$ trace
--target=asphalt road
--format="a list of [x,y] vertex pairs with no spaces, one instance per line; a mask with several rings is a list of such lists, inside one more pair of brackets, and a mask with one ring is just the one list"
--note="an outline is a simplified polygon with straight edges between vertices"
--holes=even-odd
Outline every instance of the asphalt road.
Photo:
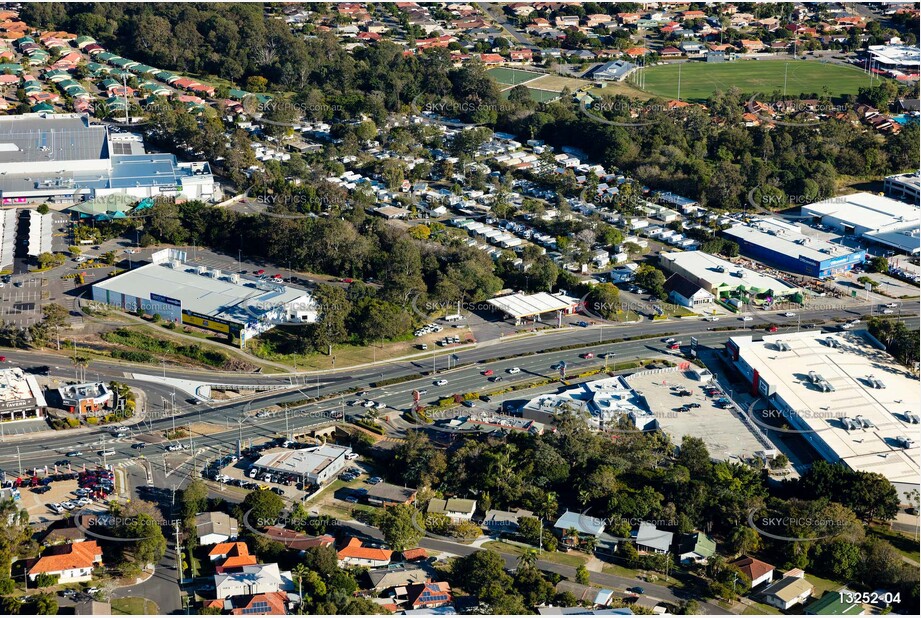
[[[70,434],[66,432],[42,438],[41,443],[8,436],[0,446],[0,470],[17,471],[52,464],[70,450],[81,450],[83,455],[69,458],[76,465],[102,463],[104,458],[97,452],[109,448],[116,453],[105,458],[105,464],[135,459],[140,455],[155,462],[165,456],[163,444],[151,444],[141,451],[130,448],[139,439],[151,442],[161,439],[160,432],[179,424],[191,422],[210,422],[225,426],[225,431],[182,441],[197,451],[231,452],[239,439],[269,438],[328,421],[330,412],[360,411],[347,405],[348,396],[289,410],[287,421],[282,413],[270,418],[254,419],[251,413],[263,407],[295,401],[314,396],[329,396],[349,388],[366,388],[367,397],[399,411],[411,408],[413,389],[426,389],[423,401],[433,401],[456,393],[479,392],[492,386],[481,373],[488,368],[505,377],[506,383],[542,376],[554,377],[558,374],[549,366],[565,359],[570,375],[585,367],[599,365],[599,360],[582,360],[579,355],[587,351],[615,353],[614,362],[635,358],[645,358],[663,353],[665,346],[656,338],[628,342],[599,344],[600,339],[656,333],[673,333],[687,345],[693,333],[702,346],[720,347],[730,335],[742,332],[709,332],[707,327],[731,325],[754,327],[768,323],[789,323],[791,331],[796,328],[797,318],[783,318],[774,313],[754,314],[750,323],[728,318],[716,324],[699,320],[674,320],[642,323],[617,327],[567,329],[521,338],[495,345],[483,345],[456,352],[457,362],[465,366],[447,371],[447,356],[435,358],[439,374],[380,388],[369,388],[371,384],[383,379],[432,371],[431,357],[353,370],[344,370],[322,375],[318,386],[310,383],[280,391],[273,391],[244,401],[222,404],[178,405],[176,417],[163,418],[154,413],[127,438],[114,439],[104,429]],[[147,391],[149,401],[164,396],[169,389],[144,381],[137,385]],[[34,352],[10,352],[9,359],[27,366],[36,364]],[[583,348],[559,352],[539,353],[543,349],[584,343]],[[857,317],[861,311],[837,311],[840,317]],[[288,376],[264,376],[266,380],[287,383]],[[517,358],[485,364],[477,363],[500,356]],[[512,377],[504,370],[518,366],[522,372]],[[803,311],[801,320],[815,320],[819,317]],[[909,327],[918,328],[918,319],[906,318]],[[435,379],[446,379],[448,384],[441,386],[434,384]],[[814,313],[828,316],[828,311]],[[181,452],[170,457],[188,455]]]

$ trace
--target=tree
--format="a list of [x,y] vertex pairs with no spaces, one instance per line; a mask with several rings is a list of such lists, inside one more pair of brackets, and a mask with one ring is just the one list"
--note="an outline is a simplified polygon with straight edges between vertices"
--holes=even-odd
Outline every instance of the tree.
[[242,504],[242,509],[244,513],[248,513],[248,520],[253,526],[262,527],[273,525],[284,508],[285,504],[282,498],[273,492],[262,489],[257,489],[248,493]]
[[583,585],[590,585],[590,574],[587,568],[583,565],[578,565],[576,572],[576,582]]
[[611,320],[616,318],[620,309],[619,294],[619,290],[614,284],[608,283],[601,283],[592,287],[586,302],[589,313],[599,315],[603,318]]
[[31,608],[37,615],[58,615],[58,603],[55,597],[50,594],[43,593],[36,596],[31,603]]
[[395,551],[402,551],[417,546],[424,533],[422,525],[423,517],[413,505],[398,504],[388,508],[382,513],[378,526],[388,545]]
[[50,209],[47,203],[43,203],[38,206],[36,210],[39,214],[44,215],[48,214],[50,211]]
[[159,524],[149,513],[140,513],[133,517],[129,518],[128,522],[120,528],[121,536],[135,540],[131,551],[134,563],[143,568],[149,565],[156,565],[166,552],[167,543]]
[[889,269],[889,262],[887,258],[883,256],[875,256],[870,259],[868,263],[868,268],[869,272],[880,273],[887,273]]
[[206,510],[208,501],[208,489],[204,482],[197,478],[192,480],[186,488],[182,492],[180,496],[180,505],[183,518],[193,517],[197,514]]
[[652,295],[664,300],[667,296],[665,292],[664,286],[666,279],[663,272],[657,268],[648,264],[644,264],[637,269],[634,279],[637,285],[650,291]]

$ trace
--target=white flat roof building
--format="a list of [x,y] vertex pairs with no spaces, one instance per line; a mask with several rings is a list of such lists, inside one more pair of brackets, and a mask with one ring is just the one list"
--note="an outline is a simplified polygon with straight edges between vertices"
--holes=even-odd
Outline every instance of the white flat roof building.
[[328,444],[319,447],[287,451],[264,455],[254,463],[254,467],[275,473],[284,474],[292,474],[317,485],[322,485],[333,479],[345,466],[347,462],[346,456],[352,452],[351,448]]
[[[93,300],[133,312],[139,304],[149,314],[158,313],[165,319],[240,337],[244,339],[260,334],[280,323],[289,322],[310,323],[316,321],[317,311],[309,292],[277,283],[241,280],[238,275],[194,266],[183,262],[184,252],[169,250],[154,255],[154,262],[92,285]],[[158,255],[170,252],[183,257],[159,261]]]
[[541,315],[558,312],[571,313],[575,311],[580,303],[580,299],[566,295],[562,293],[552,294],[544,292],[529,295],[520,293],[512,294],[491,299],[487,301],[491,306],[513,318],[517,321],[529,317],[537,317]]
[[0,369],[0,420],[20,420],[35,417],[41,417],[47,404],[35,377],[16,367]]
[[913,68],[917,69],[921,68],[921,48],[904,45],[870,45],[867,50],[868,55],[876,63],[887,69],[900,68]]
[[[914,379],[885,352],[871,346],[857,333],[824,334],[818,331],[764,335],[762,342],[748,336],[731,337],[726,346],[738,368],[753,385],[753,390],[770,401],[779,414],[807,440],[824,459],[833,462],[841,462],[855,470],[879,473],[888,479],[902,492],[918,487],[921,453],[918,442],[918,424],[911,422],[911,414],[917,416],[921,403],[918,380]],[[916,441],[907,446],[902,439],[907,437]]]
[[702,251],[660,253],[660,264],[668,271],[679,274],[689,281],[698,285],[718,298],[724,297],[732,292],[741,289],[751,294],[762,295],[770,291],[774,297],[786,297],[799,293],[800,289],[776,278],[759,273]]
[[918,253],[921,248],[921,238],[917,233],[921,225],[921,209],[916,205],[870,193],[858,193],[850,195],[841,196],[806,205],[801,208],[801,214],[821,219],[822,223],[845,233],[864,237],[868,240],[896,248],[907,253]]
[[921,201],[921,173],[915,171],[914,173],[889,176],[884,179],[884,192],[890,197],[918,206]]

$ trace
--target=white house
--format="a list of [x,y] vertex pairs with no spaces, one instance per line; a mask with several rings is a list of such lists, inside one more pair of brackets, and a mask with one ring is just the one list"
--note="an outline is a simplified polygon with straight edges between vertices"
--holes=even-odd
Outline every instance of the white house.
[[804,574],[800,570],[797,574],[786,575],[779,581],[772,584],[762,591],[766,603],[782,610],[789,610],[794,606],[806,602],[814,590],[814,586],[804,578]]
[[751,588],[753,589],[765,583],[769,583],[773,580],[774,566],[760,560],[748,556],[744,556],[730,563],[740,569],[751,580]]
[[223,512],[205,512],[197,515],[195,519],[196,531],[201,546],[207,546],[222,543],[236,539],[238,535],[238,523],[234,518]]
[[447,516],[452,522],[456,523],[460,521],[470,521],[476,509],[476,500],[451,498],[452,499],[434,499],[430,500],[427,510],[428,514],[442,514]]
[[666,554],[669,550],[671,546],[673,538],[673,533],[657,529],[655,525],[645,522],[641,522],[636,535],[636,545],[638,550],[643,551],[660,554]]
[[69,544],[58,545],[47,548],[44,553],[32,566],[28,572],[30,580],[34,582],[39,575],[44,574],[59,577],[58,584],[84,582],[91,580],[94,567],[102,564],[102,551],[96,541],[83,541]]
[[242,566],[238,572],[216,574],[214,578],[215,582],[215,598],[221,599],[241,595],[247,595],[285,591],[291,591],[295,589],[290,571],[281,572],[277,563]]

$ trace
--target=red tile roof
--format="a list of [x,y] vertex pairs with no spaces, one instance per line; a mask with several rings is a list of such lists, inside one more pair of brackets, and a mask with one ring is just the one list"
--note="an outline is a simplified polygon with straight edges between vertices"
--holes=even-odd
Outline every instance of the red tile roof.
[[231,542],[220,543],[214,546],[209,552],[208,556],[211,558],[222,556],[248,556],[249,554],[248,547],[245,542],[237,541]]
[[87,568],[92,568],[96,562],[102,562],[102,552],[96,541],[85,541],[75,543],[56,546],[46,549],[46,553],[35,562],[29,571],[30,576],[45,573],[55,573],[70,569]]
[[729,563],[737,567],[753,581],[761,577],[775,568],[774,566],[752,557],[744,556],[737,560]]
[[389,561],[393,552],[389,550],[379,549],[367,547],[363,547],[359,539],[353,537],[348,540],[347,545],[338,551],[338,558],[342,560],[351,558],[367,560]]
[[402,552],[403,558],[408,561],[419,559],[427,558],[428,556],[427,551],[423,548],[416,548],[412,549],[409,549]]

